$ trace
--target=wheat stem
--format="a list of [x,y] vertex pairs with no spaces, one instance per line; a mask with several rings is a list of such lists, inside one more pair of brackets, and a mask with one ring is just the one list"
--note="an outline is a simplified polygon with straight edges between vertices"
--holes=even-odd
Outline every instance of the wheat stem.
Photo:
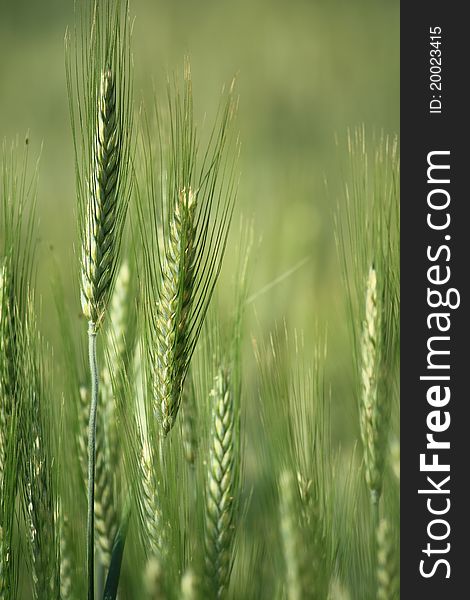
[[96,440],[96,423],[99,385],[99,381],[96,346],[96,331],[95,324],[90,319],[88,328],[89,350],[89,361],[91,380],[91,393],[90,412],[88,430],[88,471],[87,492],[88,506],[87,529],[87,557],[88,579],[88,600],[94,600],[94,508],[95,486]]

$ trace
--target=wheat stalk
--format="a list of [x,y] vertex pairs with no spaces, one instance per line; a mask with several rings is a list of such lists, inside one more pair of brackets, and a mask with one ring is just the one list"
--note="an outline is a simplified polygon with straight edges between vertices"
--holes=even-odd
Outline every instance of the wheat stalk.
[[[89,361],[91,380],[91,396],[88,432],[88,513],[87,536],[88,599],[94,600],[94,531],[96,431],[99,390],[99,374],[96,352],[96,337],[104,318],[113,289],[130,191],[130,138],[132,130],[132,114],[130,102],[129,73],[129,45],[127,19],[121,24],[122,3],[105,0],[101,2],[95,1],[92,12],[88,16],[89,33],[82,29],[80,38],[83,47],[77,46],[74,68],[69,60],[67,66],[67,78],[75,149],[81,244],[81,300],[83,313],[88,318]],[[79,120],[77,128],[76,113]]]
[[211,392],[212,410],[211,442],[206,485],[205,524],[205,561],[206,577],[210,593],[215,598],[222,598],[225,594],[228,586],[232,564],[231,550],[233,545],[235,508],[238,477],[236,447],[236,419],[233,392],[230,387],[229,373],[222,367],[215,379],[214,387]]

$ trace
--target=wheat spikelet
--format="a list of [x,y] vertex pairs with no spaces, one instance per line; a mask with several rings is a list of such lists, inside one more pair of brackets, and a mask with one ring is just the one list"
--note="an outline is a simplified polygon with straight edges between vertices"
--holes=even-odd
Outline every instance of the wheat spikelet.
[[286,572],[286,590],[288,600],[302,600],[305,596],[306,591],[303,584],[304,569],[303,560],[303,548],[297,510],[296,491],[295,481],[292,475],[289,471],[283,471],[279,479],[280,495],[280,526]]
[[365,308],[365,318],[363,326],[361,345],[361,391],[360,418],[361,434],[364,450],[366,479],[373,502],[377,503],[381,495],[384,460],[384,436],[386,432],[384,421],[384,412],[385,408],[379,396],[378,383],[378,360],[380,333],[380,324],[377,295],[377,275],[375,270],[372,266],[369,271],[367,282]]
[[87,208],[82,250],[82,308],[84,315],[98,327],[104,314],[111,289],[116,261],[116,254],[119,246],[118,201],[117,195],[120,163],[119,121],[116,115],[116,90],[113,72],[108,68],[102,73],[98,104],[98,115],[95,141],[93,149],[93,164],[89,186],[89,200]]
[[234,400],[227,371],[221,368],[215,380],[214,388],[211,393],[213,405],[210,454],[209,458],[206,489],[205,550],[205,559],[206,577],[212,596],[216,598],[222,598],[227,591],[232,563],[231,551],[234,533],[235,498],[237,481],[237,472],[235,440],[235,417]]
[[189,346],[190,324],[188,320],[193,298],[195,260],[195,232],[194,221],[196,197],[192,190],[183,190],[180,193],[169,228],[169,237],[163,262],[160,295],[157,307],[155,346],[151,348],[151,357],[153,396],[156,404],[156,413],[165,436],[173,426],[179,408],[184,380],[189,358]]
[[377,600],[397,600],[399,597],[399,582],[397,564],[389,524],[386,519],[382,519],[379,523],[377,530]]

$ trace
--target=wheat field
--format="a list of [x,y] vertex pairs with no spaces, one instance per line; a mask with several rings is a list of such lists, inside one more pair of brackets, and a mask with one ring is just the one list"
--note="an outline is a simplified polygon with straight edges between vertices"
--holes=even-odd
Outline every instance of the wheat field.
[[[399,431],[399,270],[398,3],[362,0],[352,3],[272,3],[224,5],[112,0],[37,4],[23,0],[14,8],[0,8],[1,151],[0,195],[0,600],[27,599],[149,600],[180,599],[395,600],[399,598],[400,458]],[[51,66],[36,87],[35,60]]]

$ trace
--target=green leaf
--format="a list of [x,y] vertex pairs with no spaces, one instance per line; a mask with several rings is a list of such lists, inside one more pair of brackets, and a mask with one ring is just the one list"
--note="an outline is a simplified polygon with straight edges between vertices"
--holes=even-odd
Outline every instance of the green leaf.
[[103,600],[115,600],[117,596],[122,561],[130,514],[130,510],[128,506],[125,510],[122,522],[115,539],[112,553],[110,566],[107,577],[103,596]]

